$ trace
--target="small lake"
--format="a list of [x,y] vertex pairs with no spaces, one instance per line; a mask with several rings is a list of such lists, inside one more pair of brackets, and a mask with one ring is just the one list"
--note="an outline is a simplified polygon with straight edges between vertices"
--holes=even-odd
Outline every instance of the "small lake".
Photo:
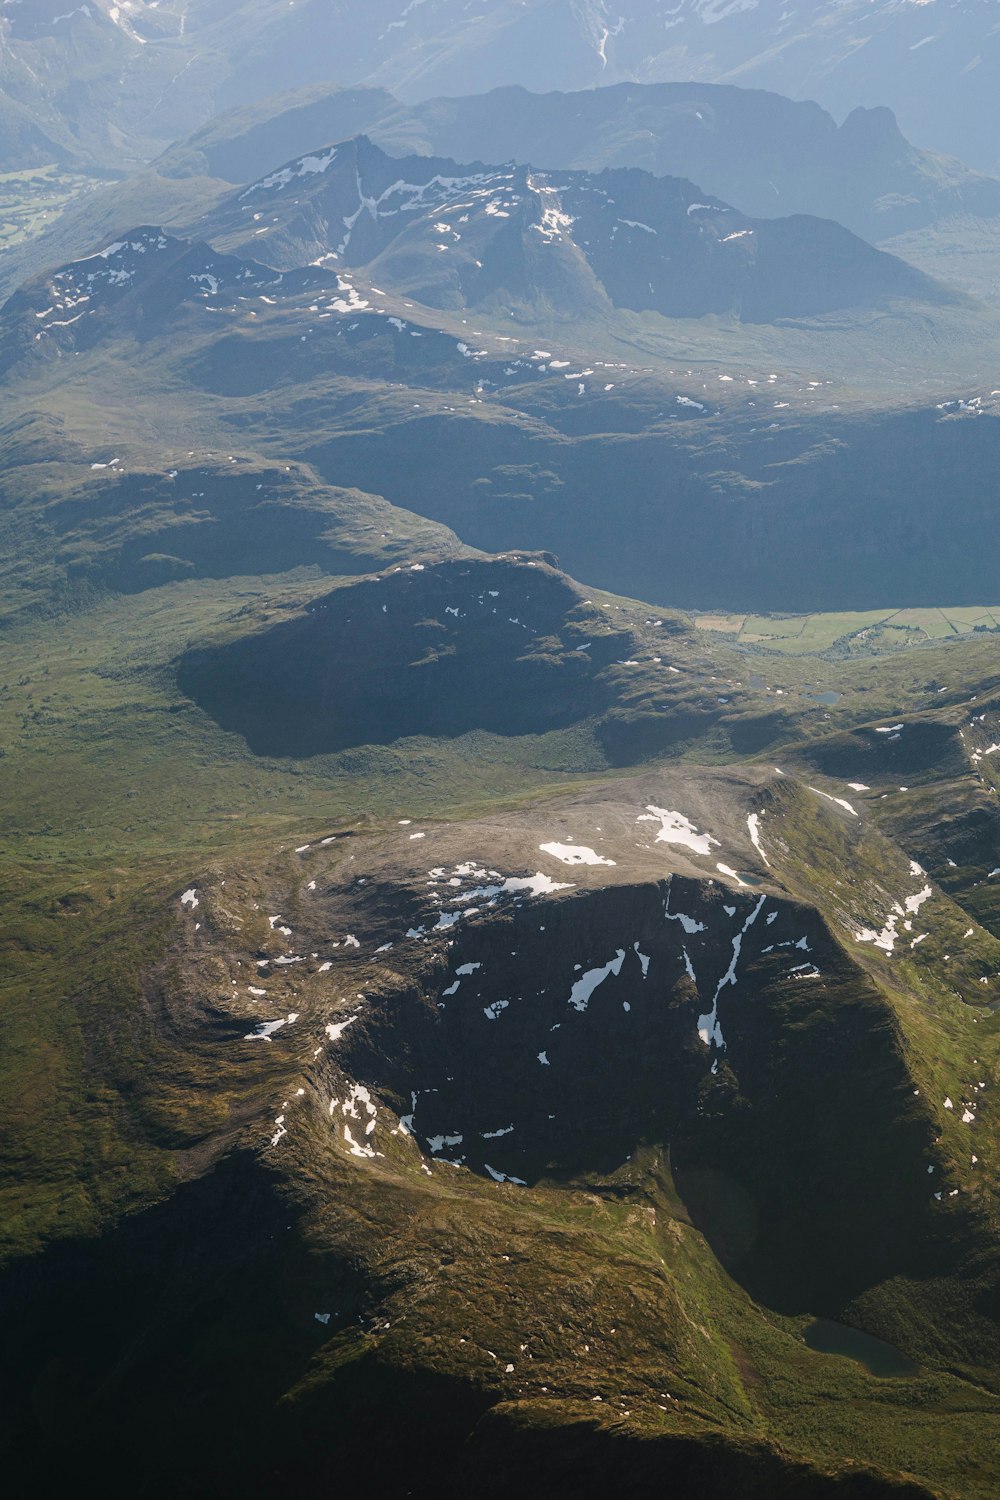
[[889,1344],[868,1334],[827,1319],[817,1319],[804,1332],[804,1340],[808,1347],[816,1352],[839,1355],[859,1363],[873,1375],[882,1378],[909,1376],[918,1373],[918,1367],[901,1351]]

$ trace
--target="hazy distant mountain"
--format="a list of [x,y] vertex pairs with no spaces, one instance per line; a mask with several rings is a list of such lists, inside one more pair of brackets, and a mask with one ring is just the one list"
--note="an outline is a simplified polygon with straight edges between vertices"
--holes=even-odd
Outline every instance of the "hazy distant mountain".
[[[591,170],[636,166],[660,176],[685,178],[746,214],[765,218],[805,214],[831,219],[967,292],[992,298],[996,275],[994,241],[1000,233],[1000,182],[906,141],[888,109],[855,110],[841,126],[814,102],[795,102],[761,90],[706,84],[624,84],[572,93],[533,94],[519,87],[410,105],[377,88],[339,88],[321,84],[275,95],[221,114],[160,156],[149,171],[85,196],[48,224],[40,240],[7,250],[0,263],[0,295],[11,290],[43,264],[60,264],[138,222],[192,227],[228,183],[248,183],[319,147],[365,133],[392,156],[422,155]],[[956,220],[966,226],[957,236],[964,244],[975,227],[981,263],[945,252],[956,237]]]
[[889,109],[857,109],[838,127],[832,116],[813,102],[796,102],[762,90],[693,83],[644,85],[624,84],[572,93],[533,94],[521,88],[496,89],[488,94],[436,99],[411,107],[376,89],[308,89],[225,114],[167,152],[156,166],[165,176],[206,175],[243,183],[319,143],[364,133],[395,155],[411,152],[495,161],[516,160],[550,168],[640,167],[655,174],[686,177],[749,213],[768,217],[803,212],[835,219],[873,242],[961,214],[992,218],[1000,214],[1000,183],[952,159],[918,149],[905,139]]
[[628,80],[731,82],[768,88],[798,98],[815,98],[842,117],[860,105],[893,107],[907,136],[991,170],[1000,161],[1000,101],[991,66],[1000,55],[990,0],[799,0],[493,0],[489,6],[470,6],[463,0],[370,0],[365,4],[311,0],[292,6],[273,0],[128,0],[119,5],[104,0],[5,0],[0,10],[0,94],[11,108],[25,108],[35,127],[67,157],[112,164],[147,158],[219,111],[275,92],[325,81],[378,84],[411,101],[445,93],[466,94],[515,83],[537,90],[584,88]]

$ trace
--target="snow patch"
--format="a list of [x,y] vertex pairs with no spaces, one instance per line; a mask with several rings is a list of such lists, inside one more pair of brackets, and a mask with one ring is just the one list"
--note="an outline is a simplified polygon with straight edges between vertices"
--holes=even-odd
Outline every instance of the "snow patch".
[[603,966],[586,971],[573,985],[568,1002],[580,1012],[586,1011],[593,993],[603,981],[613,974],[617,977],[620,974],[627,950],[622,949],[617,951],[616,957]]
[[680,845],[700,854],[708,855],[713,847],[721,847],[720,842],[707,833],[699,833],[696,827],[689,819],[679,812],[663,809],[650,804],[644,814],[639,815],[637,822],[660,822],[660,830],[656,835],[656,842],[663,842]]
[[599,866],[614,866],[616,861],[602,857],[589,847],[556,843],[547,843],[539,846],[541,852],[549,854],[567,864]]

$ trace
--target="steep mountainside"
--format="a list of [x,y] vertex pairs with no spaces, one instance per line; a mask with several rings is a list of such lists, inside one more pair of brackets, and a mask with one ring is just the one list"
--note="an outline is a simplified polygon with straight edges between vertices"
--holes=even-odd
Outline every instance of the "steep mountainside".
[[213,650],[189,653],[180,664],[178,684],[228,729],[242,733],[258,753],[309,755],[357,744],[386,743],[408,735],[455,736],[478,727],[509,735],[545,732],[608,710],[616,695],[611,665],[628,658],[633,642],[628,632],[612,629],[599,611],[543,560],[502,559],[498,562],[465,561],[431,569],[417,564],[311,601],[306,615]]

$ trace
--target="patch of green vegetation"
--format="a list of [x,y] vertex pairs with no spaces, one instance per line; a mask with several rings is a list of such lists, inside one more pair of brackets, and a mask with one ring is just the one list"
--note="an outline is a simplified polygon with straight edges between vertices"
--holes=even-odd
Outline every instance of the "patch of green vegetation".
[[101,180],[78,172],[68,171],[53,163],[29,169],[0,173],[0,252],[34,239],[51,227],[62,213],[77,199],[101,186]]
[[879,654],[933,641],[959,638],[982,632],[1000,630],[1000,609],[977,606],[857,612],[833,612],[804,615],[749,615],[691,614],[692,623],[698,629],[730,636],[741,645],[803,655]]

